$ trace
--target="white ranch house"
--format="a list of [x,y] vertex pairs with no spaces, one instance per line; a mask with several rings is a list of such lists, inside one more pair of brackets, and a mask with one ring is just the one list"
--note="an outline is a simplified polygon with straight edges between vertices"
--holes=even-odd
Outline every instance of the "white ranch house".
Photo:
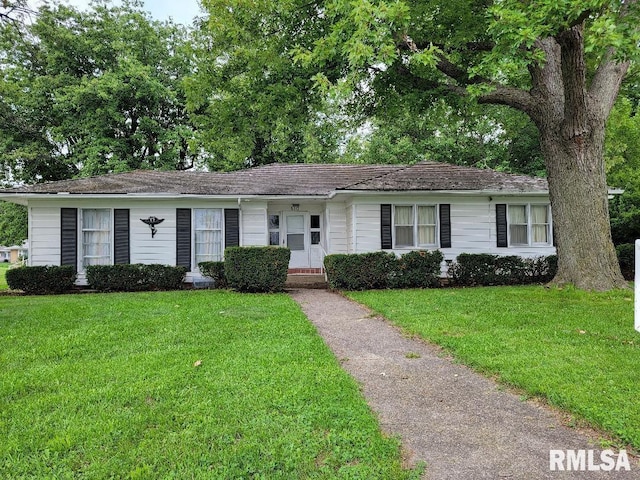
[[531,257],[554,254],[552,221],[547,182],[543,179],[431,162],[424,162],[414,165],[275,164],[229,173],[137,171],[0,190],[0,199],[28,206],[30,247],[28,265],[74,265],[79,273],[78,283],[84,283],[84,266],[96,264],[133,263],[183,265],[188,268],[187,281],[199,280],[198,262],[222,260],[224,247],[282,245],[291,248],[290,273],[321,273],[324,255],[338,253],[359,253],[386,250],[400,253],[420,249],[440,249],[447,260],[453,260],[461,253],[485,253]]

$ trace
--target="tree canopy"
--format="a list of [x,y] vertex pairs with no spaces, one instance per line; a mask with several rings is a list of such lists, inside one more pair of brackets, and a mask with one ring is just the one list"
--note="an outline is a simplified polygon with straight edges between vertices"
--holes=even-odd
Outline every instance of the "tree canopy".
[[337,158],[339,145],[343,136],[342,121],[335,100],[314,88],[313,70],[292,61],[291,51],[296,44],[310,48],[322,34],[324,20],[318,19],[316,3],[303,0],[295,0],[280,2],[246,2],[238,0],[205,0],[201,3],[208,14],[194,34],[194,54],[198,69],[186,80],[188,105],[197,128],[201,147],[206,152],[208,165],[213,169],[227,170],[276,162],[331,162]]
[[27,208],[21,205],[0,201],[0,245],[9,246],[18,245],[22,245],[23,241],[28,238],[28,233]]
[[94,2],[88,11],[80,11],[65,5],[42,6],[32,24],[4,25],[0,32],[0,49],[3,53],[2,72],[4,80],[0,86],[0,155],[5,181],[31,181],[63,179],[80,174],[86,175],[140,168],[176,169],[188,167],[195,159],[188,145],[193,139],[193,130],[186,114],[182,79],[192,68],[190,58],[185,52],[187,33],[181,26],[153,21],[142,11],[140,3],[127,1],[117,8],[104,2]]

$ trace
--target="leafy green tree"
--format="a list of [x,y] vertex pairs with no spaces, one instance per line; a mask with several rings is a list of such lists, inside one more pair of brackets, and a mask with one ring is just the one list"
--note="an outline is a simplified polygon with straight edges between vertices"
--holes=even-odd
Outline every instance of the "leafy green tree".
[[418,161],[428,160],[542,176],[546,173],[541,155],[537,129],[526,116],[517,111],[500,106],[480,107],[467,101],[454,103],[441,99],[423,108],[417,108],[413,102],[402,102],[394,108],[379,109],[371,121],[371,127],[367,133],[352,138],[347,156],[355,157],[355,161],[367,163],[414,163]]
[[197,68],[187,80],[188,105],[198,129],[199,143],[207,154],[207,164],[213,170],[229,170],[276,162],[290,162],[336,161],[343,134],[342,119],[337,110],[335,100],[314,89],[312,70],[292,61],[291,50],[296,44],[310,47],[321,34],[324,22],[317,19],[317,4],[306,0],[295,0],[280,2],[247,2],[240,0],[204,0],[201,5],[209,15],[202,20],[193,40]]
[[0,245],[11,246],[16,245],[20,245],[28,238],[27,208],[24,206],[0,201]]
[[0,23],[20,23],[22,22],[33,13],[26,0],[3,0],[0,3]]
[[41,7],[34,22],[17,28],[8,25],[0,31],[0,47],[5,59],[0,66],[4,79],[0,87],[0,156],[6,180],[29,181],[50,180],[142,168],[168,169],[187,168],[196,160],[189,145],[194,135],[185,110],[185,97],[181,82],[185,74],[191,70],[191,59],[185,52],[187,32],[177,25],[152,21],[141,9],[141,2],[125,1],[120,7],[109,6],[107,2],[94,2],[88,11],[80,11],[62,4]]
[[627,90],[618,99],[607,124],[605,148],[605,155],[607,171],[607,178],[610,185],[624,190],[623,195],[617,195],[610,201],[610,211],[613,241],[617,244],[624,243],[633,243],[635,239],[640,238],[640,113],[637,109],[636,97],[627,95]]
[[[331,19],[331,25],[313,47],[299,46],[296,58],[304,65],[316,65],[319,71],[331,69],[336,58],[349,62],[340,84],[358,88],[364,81],[382,95],[391,88],[405,87],[434,95],[472,96],[480,104],[504,105],[526,113],[537,127],[549,182],[559,261],[555,284],[573,283],[580,288],[602,290],[626,286],[620,271],[611,239],[603,152],[606,122],[630,63],[638,54],[640,16],[636,0],[588,0],[584,1],[554,0],[479,2],[472,0],[384,1],[354,0],[331,0],[318,7],[318,16]],[[319,85],[327,87],[337,82],[322,73],[316,76]]]

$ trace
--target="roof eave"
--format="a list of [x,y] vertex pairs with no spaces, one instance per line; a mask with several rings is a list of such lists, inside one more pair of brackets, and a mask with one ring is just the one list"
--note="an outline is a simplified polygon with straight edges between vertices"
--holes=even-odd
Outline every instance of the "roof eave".
[[376,194],[387,195],[403,193],[404,194],[423,194],[427,193],[431,194],[448,195],[455,195],[476,196],[480,195],[503,196],[533,195],[538,196],[548,196],[549,194],[548,190],[522,190],[518,191],[506,190],[372,190],[366,190],[336,190],[333,194]]
[[0,200],[16,203],[26,204],[30,199],[54,199],[58,200],[79,199],[130,199],[134,198],[139,199],[204,199],[235,200],[239,199],[246,200],[254,199],[271,200],[293,200],[316,199],[329,199],[329,194],[272,195],[252,194],[203,194],[189,193],[185,194],[179,193],[76,193],[62,192],[52,193],[48,192],[12,193],[8,193],[0,194]]

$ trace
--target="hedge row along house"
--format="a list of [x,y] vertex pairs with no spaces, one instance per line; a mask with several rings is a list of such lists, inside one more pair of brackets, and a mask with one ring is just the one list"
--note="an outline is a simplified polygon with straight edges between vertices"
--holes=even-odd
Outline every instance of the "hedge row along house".
[[321,273],[324,255],[336,253],[359,253],[386,250],[400,254],[409,250],[440,249],[447,260],[453,260],[461,253],[485,253],[534,257],[554,254],[553,229],[547,182],[543,179],[432,162],[411,165],[273,164],[230,173],[138,171],[47,183],[1,190],[0,199],[28,206],[30,248],[28,265],[72,265],[77,268],[79,285],[86,282],[83,272],[87,265],[129,263],[182,265],[188,268],[187,282],[199,280],[198,262],[222,260],[224,249],[229,246],[287,246],[291,249],[290,273]]

